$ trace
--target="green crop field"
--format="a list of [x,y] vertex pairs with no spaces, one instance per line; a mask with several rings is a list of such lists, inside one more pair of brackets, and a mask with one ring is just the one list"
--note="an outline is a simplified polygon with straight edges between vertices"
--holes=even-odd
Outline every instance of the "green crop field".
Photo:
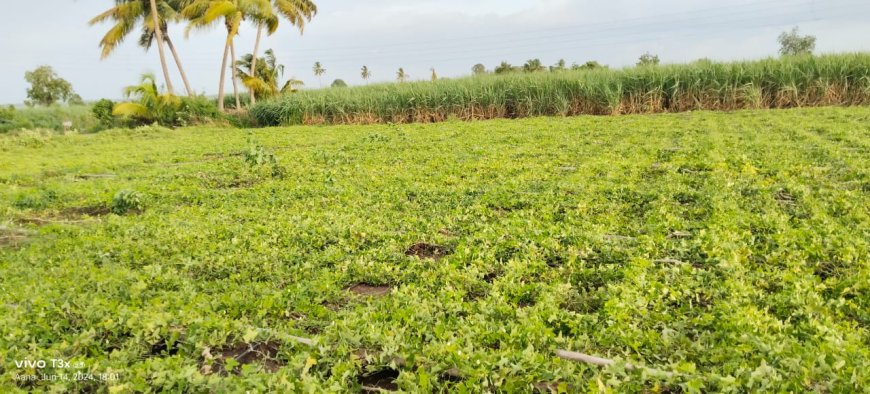
[[435,122],[451,119],[470,120],[600,114],[644,114],[701,110],[726,110],[870,104],[870,53],[852,53],[815,56],[799,56],[726,63],[704,60],[691,63],[656,66],[641,66],[621,69],[567,70],[552,72],[513,73],[421,82],[382,84],[361,87],[306,90],[261,102],[251,108],[250,113],[262,125],[325,124],[351,124]]
[[[275,392],[379,390],[483,392],[565,391],[570,392],[859,392],[870,384],[870,107],[854,107],[509,120],[396,125],[291,127],[253,130],[190,128],[174,131],[153,127],[86,135],[47,136],[28,134],[0,138],[0,391],[171,392]],[[559,358],[562,349],[616,361],[605,367]],[[65,359],[73,367],[18,368],[13,361]],[[26,373],[70,375],[70,379],[23,380]]]

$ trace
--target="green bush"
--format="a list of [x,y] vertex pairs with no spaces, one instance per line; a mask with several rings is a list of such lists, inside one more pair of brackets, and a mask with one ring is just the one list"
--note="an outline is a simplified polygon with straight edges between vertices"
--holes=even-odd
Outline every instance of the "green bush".
[[0,122],[11,122],[14,118],[15,114],[15,110],[14,106],[10,105],[7,107],[0,107]]
[[18,195],[14,201],[13,206],[20,209],[44,209],[54,203],[58,200],[58,194],[53,190],[45,189],[43,188],[34,193],[27,193]]
[[114,101],[107,99],[101,99],[91,107],[91,112],[101,128],[105,129],[118,127],[124,123],[121,119],[112,115],[112,112],[115,105]]
[[16,118],[15,114],[16,112],[14,106],[9,106],[5,108],[0,107],[0,133],[4,133],[14,129],[16,124]]
[[261,168],[267,168],[271,171],[270,175],[274,178],[282,178],[286,171],[284,167],[280,165],[277,156],[258,143],[253,138],[249,138],[248,145],[249,143],[248,149],[244,153],[245,162],[254,170],[258,170]]
[[182,98],[180,106],[178,110],[175,114],[175,118],[171,124],[173,126],[183,126],[212,123],[223,118],[214,101],[202,96],[197,96],[192,98]]
[[143,211],[145,207],[144,202],[144,196],[139,192],[131,190],[122,190],[117,193],[112,200],[111,207],[112,212],[119,215],[122,215],[133,212],[139,212]]

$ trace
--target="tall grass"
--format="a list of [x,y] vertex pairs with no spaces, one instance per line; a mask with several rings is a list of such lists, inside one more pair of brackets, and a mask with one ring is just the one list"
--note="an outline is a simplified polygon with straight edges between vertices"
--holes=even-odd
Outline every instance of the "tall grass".
[[453,117],[466,120],[554,115],[568,116],[584,114],[606,115],[687,111],[692,110],[729,110],[753,108],[782,108],[808,106],[870,104],[870,54],[859,53],[770,59],[728,63],[701,61],[683,65],[650,66],[611,70],[605,69],[540,73],[478,76],[452,80],[375,85],[363,87],[306,91],[259,103],[250,109],[251,114],[263,125],[342,123],[360,124],[377,123],[437,122]]

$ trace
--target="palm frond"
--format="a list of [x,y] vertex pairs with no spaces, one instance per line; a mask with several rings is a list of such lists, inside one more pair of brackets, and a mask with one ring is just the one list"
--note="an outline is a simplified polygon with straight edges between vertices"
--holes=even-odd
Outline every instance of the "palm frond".
[[235,5],[230,1],[216,1],[218,2],[213,2],[203,14],[202,19],[204,23],[209,24],[215,21],[221,17],[228,17],[229,15],[237,13],[238,11]]
[[119,103],[115,105],[112,111],[112,115],[115,116],[147,118],[149,110],[143,105],[136,103],[128,102],[123,103]]
[[281,15],[285,17],[290,23],[298,28],[301,34],[304,30],[305,24],[313,18],[317,13],[317,7],[312,0],[274,0],[275,7]]
[[101,55],[101,59],[105,59],[120,45],[133,29],[135,25],[125,20],[121,20],[108,31],[99,44],[102,49]]

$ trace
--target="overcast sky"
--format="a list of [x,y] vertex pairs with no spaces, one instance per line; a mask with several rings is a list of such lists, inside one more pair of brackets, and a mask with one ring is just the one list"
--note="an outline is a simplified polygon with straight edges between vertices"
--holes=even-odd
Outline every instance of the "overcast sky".
[[[260,47],[274,49],[280,62],[286,65],[285,78],[293,76],[304,81],[309,89],[321,85],[311,70],[314,61],[321,61],[327,70],[323,85],[339,77],[351,84],[362,84],[358,69],[368,64],[375,81],[394,80],[397,68],[403,67],[412,79],[429,79],[431,67],[443,78],[468,74],[475,63],[484,63],[489,69],[504,60],[518,65],[534,57],[549,65],[563,58],[569,63],[593,60],[615,67],[633,64],[639,55],[647,51],[659,55],[663,62],[681,62],[704,57],[717,60],[752,59],[776,55],[778,33],[795,26],[818,37],[817,52],[870,51],[870,0],[609,0],[316,0],[320,11],[302,36],[285,24]],[[110,0],[30,0],[7,5],[6,17],[0,27],[0,103],[22,103],[26,94],[25,71],[44,64],[52,66],[86,100],[121,97],[122,88],[137,81],[141,73],[160,71],[156,48],[147,53],[137,45],[138,35],[133,35],[110,58],[101,61],[98,43],[110,25],[87,26],[88,19],[115,4]],[[170,31],[195,91],[216,94],[224,34],[219,28],[194,32],[185,40],[183,26],[172,26]],[[252,51],[255,31],[247,25],[236,39],[238,56]],[[184,88],[173,69],[176,90]]]

